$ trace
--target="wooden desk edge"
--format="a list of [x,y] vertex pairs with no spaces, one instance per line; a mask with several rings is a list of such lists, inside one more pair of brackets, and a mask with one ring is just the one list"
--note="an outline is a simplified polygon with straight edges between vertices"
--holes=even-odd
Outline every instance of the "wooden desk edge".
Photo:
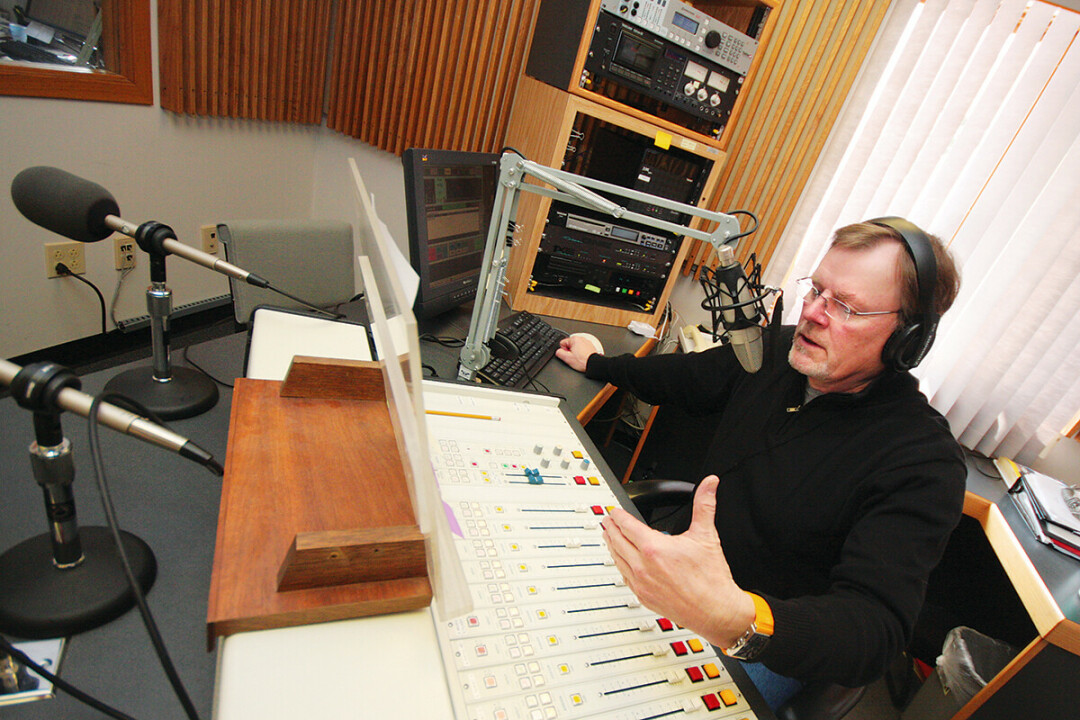
[[[614,393],[617,388],[609,383],[604,386],[582,410],[577,414],[576,418],[582,426],[587,425],[600,409]],[[637,357],[642,357],[651,353],[657,343],[655,338],[648,338],[634,354]]]
[[965,495],[964,513],[979,522],[985,535],[1031,618],[1041,638],[1074,654],[1080,655],[1080,625],[1066,618],[1018,539],[997,504],[969,491]]

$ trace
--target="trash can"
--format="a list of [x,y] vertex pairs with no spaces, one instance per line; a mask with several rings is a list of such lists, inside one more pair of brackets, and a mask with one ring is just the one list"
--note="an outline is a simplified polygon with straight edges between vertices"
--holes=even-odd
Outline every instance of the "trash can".
[[994,639],[968,627],[961,626],[953,629],[947,634],[942,653],[937,659],[935,670],[926,680],[902,715],[902,720],[948,720],[958,711],[1015,657],[1017,650],[1007,643]]

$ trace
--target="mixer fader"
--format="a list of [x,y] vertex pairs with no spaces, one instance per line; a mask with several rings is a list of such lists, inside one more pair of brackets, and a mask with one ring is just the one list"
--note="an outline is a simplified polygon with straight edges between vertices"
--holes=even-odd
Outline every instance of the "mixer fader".
[[699,636],[646,609],[626,587],[603,542],[599,521],[621,502],[608,484],[606,466],[591,455],[587,436],[566,418],[556,398],[496,389],[455,387],[442,393],[425,388],[431,458],[474,605],[472,613],[436,624],[456,717],[471,720],[542,720],[592,718],[643,720],[650,718],[754,718],[747,701],[710,645]]

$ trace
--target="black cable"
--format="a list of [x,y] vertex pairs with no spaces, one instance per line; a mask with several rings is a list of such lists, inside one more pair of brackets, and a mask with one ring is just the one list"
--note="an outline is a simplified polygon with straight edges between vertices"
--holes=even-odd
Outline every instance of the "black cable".
[[90,286],[98,296],[100,305],[101,315],[101,334],[107,334],[106,313],[106,304],[102,293],[92,282],[72,272],[64,263],[61,262],[56,264],[55,268],[56,272],[62,276],[74,278]]
[[139,403],[127,397],[113,393],[105,393],[94,397],[88,414],[90,450],[95,480],[98,486],[102,504],[109,528],[117,548],[117,552],[141,617],[156,653],[170,683],[189,720],[198,720],[198,714],[172,662],[146,601],[145,596],[134,574],[120,535],[120,531],[108,486],[102,456],[97,418],[101,403],[107,401],[161,423],[158,418]]
[[749,216],[754,222],[753,227],[747,231],[741,232],[733,236],[726,241],[726,244],[731,244],[744,237],[756,232],[760,224],[759,220],[755,214],[746,210],[737,209],[735,210],[727,211],[727,214],[732,215],[741,214]]
[[78,700],[104,714],[119,720],[135,720],[132,717],[104,703],[50,672],[11,644],[7,639],[0,635],[0,648],[9,654],[19,662],[50,682],[56,687],[62,690]]
[[464,346],[465,340],[460,338],[445,336],[438,336],[428,333],[424,333],[419,336],[419,341],[432,343],[449,348],[459,348]]
[[217,384],[227,388],[234,388],[234,385],[218,378],[213,375],[189,357],[188,353],[190,346],[185,345],[182,350],[182,357],[185,362]]

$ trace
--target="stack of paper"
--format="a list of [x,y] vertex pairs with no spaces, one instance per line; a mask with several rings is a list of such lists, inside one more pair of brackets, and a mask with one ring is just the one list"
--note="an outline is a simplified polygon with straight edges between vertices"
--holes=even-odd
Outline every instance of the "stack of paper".
[[1003,479],[1010,487],[1009,493],[1026,523],[1040,541],[1074,558],[1080,558],[1080,488],[1065,483],[1004,458],[998,458],[994,461]]

